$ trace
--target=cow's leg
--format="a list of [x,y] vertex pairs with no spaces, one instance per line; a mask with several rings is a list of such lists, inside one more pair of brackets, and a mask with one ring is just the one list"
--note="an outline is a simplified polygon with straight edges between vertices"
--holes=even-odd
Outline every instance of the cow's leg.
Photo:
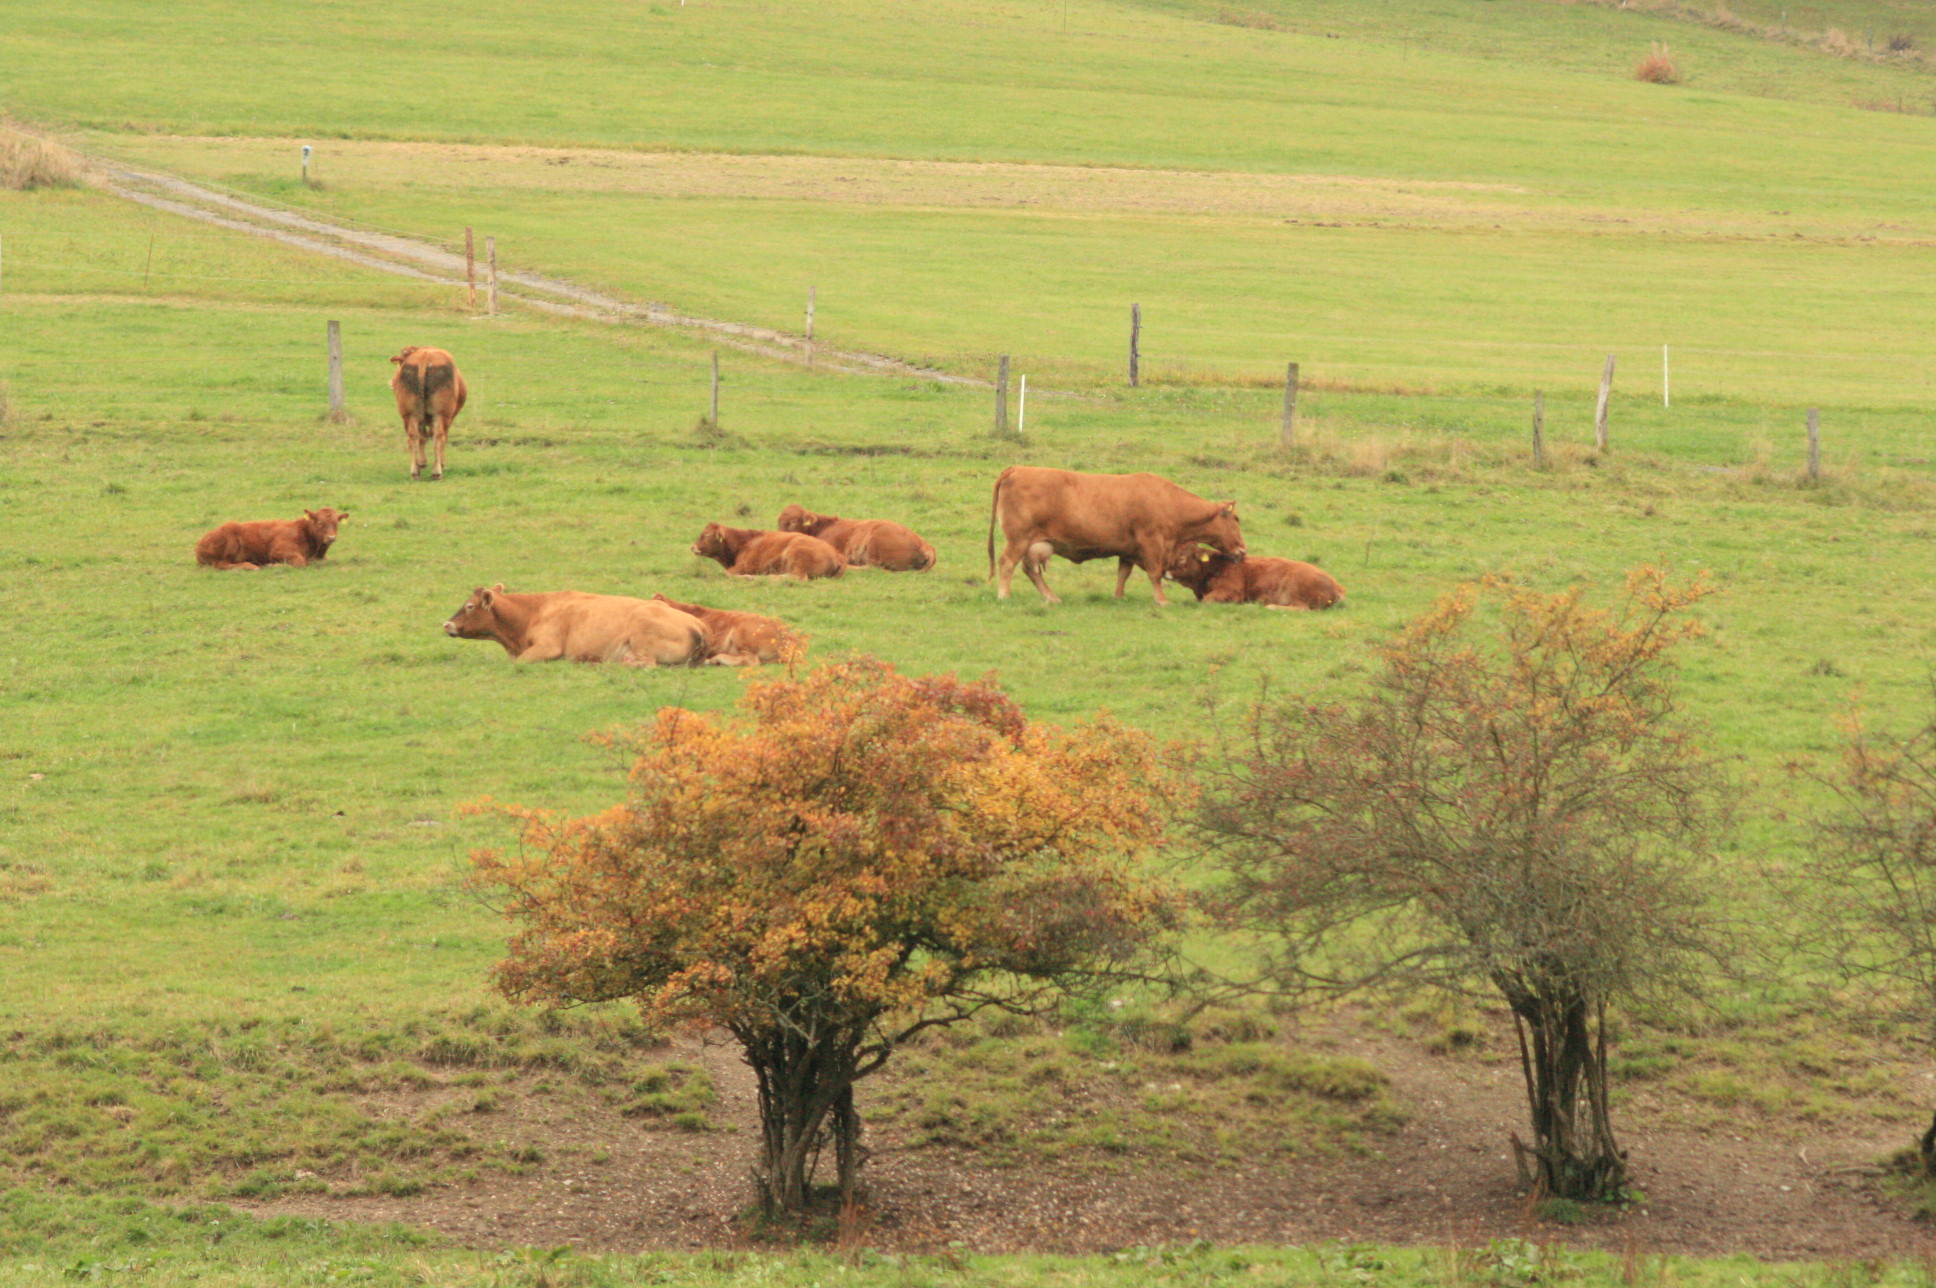
[[1151,582],[1155,601],[1159,605],[1168,605],[1163,586],[1163,572],[1168,563],[1168,550],[1159,548],[1153,548],[1146,545],[1141,548],[1139,558],[1135,560],[1120,560],[1117,597],[1121,599],[1130,568],[1139,564],[1146,572]]
[[1029,546],[1022,562],[1025,573],[1047,602],[1052,604],[1062,602],[1048,587],[1044,574],[1048,562],[1053,553],[1053,547],[1050,543],[1038,541]]
[[1010,539],[1005,546],[997,562],[996,575],[999,599],[1009,598],[1013,573],[1016,565],[1021,561],[1027,550],[1027,546]]
[[442,480],[445,468],[445,458],[449,424],[449,420],[439,415],[435,427],[435,461],[433,480]]
[[426,463],[422,423],[415,418],[405,417],[405,428],[412,462],[411,475],[412,480],[419,480],[423,468]]

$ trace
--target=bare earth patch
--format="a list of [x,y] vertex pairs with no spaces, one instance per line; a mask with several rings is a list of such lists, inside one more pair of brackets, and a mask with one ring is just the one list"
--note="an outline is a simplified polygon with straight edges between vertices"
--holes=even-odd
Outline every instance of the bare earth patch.
[[[1353,1241],[1471,1245],[1513,1235],[1584,1247],[1707,1256],[1746,1253],[1770,1260],[1926,1256],[1936,1251],[1936,1233],[1885,1207],[1873,1193],[1873,1162],[1913,1134],[1899,1121],[1771,1133],[1744,1116],[1735,1132],[1666,1127],[1671,1108],[1640,1097],[1617,1114],[1643,1200],[1571,1227],[1535,1221],[1515,1182],[1507,1140],[1526,1131],[1518,1068],[1507,1059],[1431,1056],[1414,1043],[1359,1033],[1336,1036],[1334,1049],[1372,1059],[1387,1073],[1410,1122],[1376,1142],[1376,1154],[1310,1157],[1250,1166],[1194,1165],[1072,1155],[1035,1169],[990,1167],[971,1152],[945,1149],[898,1150],[888,1132],[870,1132],[873,1203],[865,1239],[876,1246],[928,1251],[959,1241],[977,1250],[1089,1252],[1207,1239],[1221,1244]],[[244,1206],[257,1213],[400,1222],[435,1230],[467,1246],[571,1245],[586,1251],[623,1252],[742,1244],[730,1221],[750,1198],[747,1169],[756,1134],[751,1079],[730,1048],[704,1045],[680,1054],[708,1065],[721,1096],[710,1118],[725,1129],[695,1132],[648,1126],[577,1090],[543,1094],[507,1089],[491,1125],[471,1130],[542,1150],[545,1162],[524,1175],[485,1174],[475,1182],[401,1198],[312,1195]],[[422,1106],[399,1100],[393,1111],[413,1114]]]

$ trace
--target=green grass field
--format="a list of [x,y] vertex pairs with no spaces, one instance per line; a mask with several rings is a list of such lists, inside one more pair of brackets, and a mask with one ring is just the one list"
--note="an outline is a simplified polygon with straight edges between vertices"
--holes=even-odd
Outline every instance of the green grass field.
[[[1779,927],[1757,874],[1798,852],[1808,798],[1782,767],[1836,749],[1836,718],[1856,701],[1896,728],[1922,710],[1936,645],[1929,347],[1931,119],[1855,109],[1853,100],[1931,93],[1923,73],[1604,7],[1496,0],[1484,5],[1080,2],[593,5],[568,21],[494,3],[400,45],[393,11],[351,0],[331,11],[332,37],[366,56],[318,60],[311,28],[227,4],[17,6],[0,38],[0,107],[89,149],[446,242],[472,224],[513,263],[710,316],[797,330],[807,285],[818,287],[817,338],[983,376],[1001,351],[1031,375],[1026,447],[993,442],[987,389],[922,379],[844,377],[726,351],[721,439],[702,434],[711,347],[700,336],[524,316],[470,317],[450,288],[406,282],[79,191],[0,192],[0,574],[11,627],[0,649],[0,1011],[0,1183],[16,1183],[0,1283],[35,1283],[133,1252],[95,1228],[161,1217],[36,1197],[38,1185],[204,1196],[334,1157],[435,1181],[477,1164],[434,1128],[391,1140],[345,1109],[341,1078],[405,1078],[438,1036],[473,1031],[503,1068],[617,1040],[595,1027],[546,1037],[488,1004],[483,981],[504,929],[462,889],[468,851],[507,832],[459,809],[480,799],[589,810],[622,791],[622,768],[582,735],[642,721],[661,705],[729,706],[740,675],[511,664],[494,645],[445,639],[440,623],[476,584],[669,596],[781,615],[809,633],[814,658],[873,652],[910,671],[995,672],[1037,719],[1076,720],[1102,707],[1167,739],[1203,735],[1209,694],[1241,703],[1259,684],[1344,696],[1364,682],[1370,649],[1460,580],[1507,569],[1537,586],[1611,588],[1632,564],[1656,560],[1723,585],[1683,666],[1686,698],[1749,791],[1727,898]],[[1252,551],[1321,561],[1350,592],[1340,612],[1299,616],[1109,598],[1113,568],[1053,566],[1065,605],[996,601],[985,580],[988,485],[1015,461],[1103,471],[1151,469],[1239,506]],[[913,524],[941,553],[934,572],[800,585],[732,582],[686,547],[708,519],[762,527],[786,503]],[[408,342],[455,350],[473,389],[442,484],[410,484],[386,358]],[[534,1282],[542,1267],[418,1248],[410,1235],[249,1226],[248,1248],[288,1238],[318,1283],[345,1265],[400,1279],[422,1263],[458,1282]],[[192,545],[210,525],[332,504],[352,513],[326,565],[226,575],[195,567]],[[1728,1000],[1717,1022],[1752,1049],[1707,1049],[1745,1079],[1773,1078],[1810,1007],[1791,979]],[[353,424],[323,420],[325,320],[343,323]],[[1607,350],[1620,353],[1612,453],[1590,452],[1592,384]],[[1301,449],[1276,451],[1277,380],[1287,359],[1305,364]],[[1041,1270],[1072,1283],[1157,1281],[1176,1267],[1159,1259]],[[1625,70],[1661,38],[1690,66],[1687,86],[1639,85]],[[100,1103],[186,1125],[130,1142],[102,1127]],[[1553,467],[1533,471],[1525,446],[1532,390],[1546,391]],[[1822,409],[1827,478],[1801,485],[1802,415]],[[1129,303],[1144,307],[1145,387],[1120,379]],[[1281,1256],[1250,1252],[1184,1263],[1204,1283]],[[1810,1115],[1913,1114],[1823,1089]],[[1416,1253],[1404,1282],[1493,1282]],[[276,1122],[296,1104],[342,1137],[328,1147]],[[292,182],[298,141],[315,142],[320,189]],[[955,1273],[926,1265],[856,1269],[914,1283]],[[196,1270],[246,1283],[254,1250]],[[1674,406],[1661,406],[1659,345],[1674,345]],[[976,1266],[980,1283],[1037,1273],[1019,1262]],[[186,1266],[199,1232],[155,1235]],[[135,1182],[105,1180],[131,1150],[146,1150]],[[215,1104],[243,1124],[226,1150]],[[1749,1274],[1684,1266],[1680,1281]],[[258,1028],[300,1055],[266,1055]]]

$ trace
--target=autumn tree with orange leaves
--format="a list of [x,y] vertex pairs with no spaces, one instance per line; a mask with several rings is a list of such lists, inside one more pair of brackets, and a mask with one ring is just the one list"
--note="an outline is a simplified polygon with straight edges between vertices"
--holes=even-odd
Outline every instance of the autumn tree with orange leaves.
[[993,683],[910,677],[863,658],[749,686],[736,719],[667,708],[636,740],[628,801],[591,817],[570,820],[520,809],[522,847],[474,854],[476,883],[501,896],[517,928],[494,984],[513,1000],[546,1006],[634,999],[649,1021],[727,1030],[757,1077],[762,1138],[755,1178],[767,1213],[797,1215],[813,1210],[815,1164],[830,1147],[842,1202],[856,1198],[864,1156],[853,1088],[915,1034],[990,1009],[1039,1012],[1079,987],[1121,977],[1173,924],[1171,899],[1138,874],[1138,857],[1159,840],[1170,787],[1148,739],[1103,718],[1071,729],[1034,725]]
[[1580,1200],[1618,1197],[1626,1183],[1625,1156],[1613,1136],[1608,1093],[1608,1005],[1698,985],[1720,942],[1704,879],[1712,840],[1730,812],[1728,786],[1677,708],[1670,653],[1701,630],[1683,612],[1712,591],[1704,579],[1676,587],[1656,568],[1629,573],[1624,601],[1612,612],[1588,606],[1579,590],[1543,595],[1495,578],[1458,588],[1384,648],[1368,694],[1343,706],[1267,700],[1255,705],[1224,769],[1214,774],[1200,826],[1227,870],[1220,906],[1234,923],[1263,931],[1276,953],[1269,976],[1291,988],[1341,992],[1375,985],[1477,988],[1505,1000],[1516,1024],[1533,1142],[1517,1144],[1522,1178],[1536,1194]]

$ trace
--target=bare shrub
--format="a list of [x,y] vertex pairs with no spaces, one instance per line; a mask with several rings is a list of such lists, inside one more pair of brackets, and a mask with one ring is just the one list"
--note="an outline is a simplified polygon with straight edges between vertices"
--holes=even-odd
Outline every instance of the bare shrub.
[[1681,80],[1680,72],[1670,53],[1669,48],[1665,43],[1657,42],[1652,45],[1649,55],[1634,65],[1633,74],[1636,80],[1656,84],[1678,84]]
[[0,189],[31,190],[50,187],[69,188],[81,186],[84,180],[84,170],[79,158],[67,148],[0,125]]
[[1913,51],[1916,47],[1916,39],[1912,34],[1904,32],[1893,33],[1888,39],[1886,47],[1890,53],[1904,53]]

